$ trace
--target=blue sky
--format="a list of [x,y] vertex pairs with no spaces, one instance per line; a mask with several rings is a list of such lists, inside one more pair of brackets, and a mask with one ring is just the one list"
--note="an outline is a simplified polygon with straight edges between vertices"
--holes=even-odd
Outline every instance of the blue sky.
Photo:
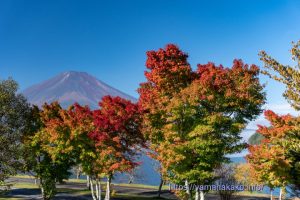
[[[71,70],[88,72],[103,81],[131,95],[137,97],[136,89],[139,83],[145,80],[143,74],[145,67],[146,51],[163,47],[168,43],[174,43],[190,55],[189,60],[194,69],[198,62],[202,64],[210,61],[230,67],[234,58],[242,58],[245,63],[262,65],[257,54],[261,50],[265,50],[283,63],[291,63],[289,51],[291,47],[291,42],[300,39],[300,1],[255,0],[205,1],[154,1],[105,1],[55,0],[51,1],[15,0],[0,0],[0,75],[2,79],[11,76],[20,83],[21,90],[25,88],[62,72]],[[283,90],[283,86],[262,76],[262,82],[267,83],[268,104],[286,106],[281,94]]]

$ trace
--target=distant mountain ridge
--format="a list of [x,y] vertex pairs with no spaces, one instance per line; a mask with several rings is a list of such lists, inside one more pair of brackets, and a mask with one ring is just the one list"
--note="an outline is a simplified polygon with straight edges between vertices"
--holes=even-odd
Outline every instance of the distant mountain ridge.
[[89,105],[93,109],[98,108],[98,103],[102,98],[104,96],[108,95],[115,96],[119,96],[123,98],[127,99],[133,102],[137,101],[135,98],[118,90],[99,80],[93,76],[85,72],[68,71],[60,74],[54,77],[25,89],[22,93],[27,98],[30,103],[40,106],[44,104],[45,102],[50,103],[54,101],[57,101],[65,108],[71,105],[76,102],[82,105]]

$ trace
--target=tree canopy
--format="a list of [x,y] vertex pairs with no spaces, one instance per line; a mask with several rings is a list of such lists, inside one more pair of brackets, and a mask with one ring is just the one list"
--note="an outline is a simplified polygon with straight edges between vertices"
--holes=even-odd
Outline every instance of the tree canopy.
[[22,138],[23,134],[27,129],[29,113],[30,113],[29,105],[26,100],[22,95],[17,93],[18,87],[18,83],[11,79],[6,80],[0,80],[0,145],[0,185],[4,184],[4,180],[8,178],[9,176],[14,175],[21,166],[22,162],[21,158],[23,145],[22,144]]

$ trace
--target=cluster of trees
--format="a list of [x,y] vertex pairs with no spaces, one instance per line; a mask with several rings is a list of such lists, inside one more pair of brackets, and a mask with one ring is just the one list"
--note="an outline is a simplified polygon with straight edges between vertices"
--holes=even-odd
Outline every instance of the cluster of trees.
[[88,176],[93,199],[101,200],[101,184],[100,179],[106,177],[107,182],[105,199],[110,200],[110,185],[113,175],[117,172],[129,171],[139,164],[135,160],[140,149],[145,146],[145,142],[141,129],[141,115],[138,105],[119,97],[115,97],[105,96],[99,104],[100,108],[96,110],[91,111],[88,106],[83,107],[77,104],[74,105],[65,110],[56,102],[50,104],[46,104],[40,109],[35,106],[29,106],[23,96],[16,94],[17,90],[17,84],[12,80],[7,80],[0,83],[1,102],[0,100],[1,110],[1,151],[0,180],[2,185],[5,186],[5,179],[21,170],[34,172],[35,176],[39,179],[43,199],[51,199],[56,193],[56,183],[61,182],[69,177],[71,167],[75,165],[80,165],[84,173]]
[[[187,60],[188,56],[175,45],[169,44],[163,49],[147,52],[145,77],[147,81],[140,84],[138,91],[140,95],[138,102],[134,103],[119,97],[106,96],[100,101],[98,110],[92,110],[88,107],[75,104],[64,110],[57,102],[46,104],[41,108],[29,105],[23,96],[17,94],[17,84],[12,80],[0,81],[0,149],[0,184],[5,185],[5,179],[19,170],[32,171],[39,180],[44,199],[51,199],[56,193],[55,184],[68,178],[70,169],[75,166],[80,166],[80,170],[88,176],[93,199],[101,200],[101,179],[105,177],[107,182],[105,199],[110,200],[110,184],[115,172],[131,172],[138,164],[135,159],[141,149],[147,149],[148,154],[159,162],[158,170],[161,175],[161,186],[166,181],[181,185],[186,185],[186,191],[176,191],[178,196],[183,199],[203,200],[206,191],[188,189],[191,184],[198,185],[206,185],[225,180],[221,172],[228,172],[229,182],[235,180],[232,170],[223,164],[230,162],[226,155],[238,152],[246,148],[247,144],[241,141],[241,132],[249,122],[257,117],[262,111],[262,107],[265,102],[264,86],[259,82],[259,68],[255,65],[248,65],[239,60],[234,60],[231,67],[218,66],[213,63],[199,64],[194,71]],[[272,188],[290,186],[299,192],[300,172],[300,118],[289,115],[280,116],[271,111],[266,111],[265,115],[271,123],[271,127],[259,126],[257,138],[263,138],[262,142],[256,142],[249,146],[250,155],[247,156],[248,164],[236,168],[242,175],[247,170],[247,176],[241,175],[237,178],[242,182],[258,182],[266,184]],[[278,77],[268,70],[262,72],[286,84],[287,89],[284,95],[296,109],[300,110],[300,57],[299,42],[292,49],[293,58],[298,62],[298,68],[283,66],[262,51],[261,55],[267,69],[279,72]],[[223,194],[230,197],[231,193]],[[245,177],[252,177],[246,181]]]
[[[261,138],[261,141],[249,146],[249,154],[247,158],[253,176],[260,182],[268,185],[272,190],[276,187],[280,187],[280,200],[285,192],[286,186],[288,186],[296,197],[300,195],[300,116],[293,116],[289,114],[285,115],[279,115],[270,110],[264,112],[266,118],[270,123],[270,127],[264,126],[259,126],[256,136]],[[282,83],[286,86],[286,90],[283,95],[287,100],[296,110],[300,110],[300,48],[299,50],[300,42],[293,44],[293,47],[291,51],[292,58],[297,64],[297,66],[290,66],[281,64],[263,51],[260,53],[261,59],[264,62],[266,70],[262,72],[275,80],[276,80]],[[259,134],[262,136],[257,136]]]

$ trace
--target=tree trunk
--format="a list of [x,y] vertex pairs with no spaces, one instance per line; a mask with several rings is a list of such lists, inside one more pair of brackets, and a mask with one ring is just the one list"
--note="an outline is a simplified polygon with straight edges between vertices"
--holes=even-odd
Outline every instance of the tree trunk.
[[97,181],[96,180],[95,187],[95,191],[97,199],[98,199],[99,195],[99,190]]
[[92,196],[93,200],[101,200],[101,182],[99,178],[96,178],[95,181],[95,189],[94,186],[93,179],[91,178],[89,178],[90,186]]
[[91,190],[90,185],[90,178],[88,174],[86,177],[87,181],[86,186],[87,184],[87,189],[90,190]]
[[271,188],[270,193],[270,200],[273,200],[273,190]]
[[101,200],[101,182],[98,178],[96,183],[98,186],[98,200]]
[[93,200],[97,200],[97,198],[94,192],[94,188],[92,179],[90,177],[89,179],[90,184],[89,182],[89,184],[92,196]]
[[40,182],[40,186],[42,197],[42,199],[45,199],[45,192],[43,186],[43,181],[41,177],[39,181]]
[[200,189],[196,188],[195,193],[195,200],[200,200],[199,190]]
[[191,194],[189,186],[188,180],[185,180],[186,193],[188,194],[188,199],[191,200],[192,198],[191,199]]
[[110,200],[110,186],[111,180],[111,176],[110,174],[107,178],[107,182],[106,191],[105,200]]
[[282,187],[280,187],[279,200],[282,200]]
[[158,197],[161,197],[162,188],[164,180],[163,182],[163,180],[161,176],[160,181],[158,192]]
[[200,200],[204,200],[205,198],[204,193],[201,189],[200,194]]

